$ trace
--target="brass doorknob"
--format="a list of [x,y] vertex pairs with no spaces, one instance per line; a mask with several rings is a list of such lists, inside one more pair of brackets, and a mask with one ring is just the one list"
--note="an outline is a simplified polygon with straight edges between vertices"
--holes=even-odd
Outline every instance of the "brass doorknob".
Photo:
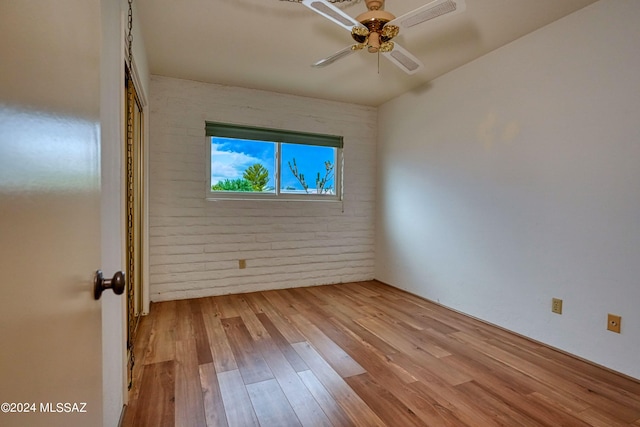
[[103,291],[107,289],[112,289],[116,295],[121,295],[124,291],[126,284],[126,280],[124,272],[120,271],[115,273],[112,279],[104,279],[103,274],[101,270],[97,270],[94,279],[94,299],[99,300]]

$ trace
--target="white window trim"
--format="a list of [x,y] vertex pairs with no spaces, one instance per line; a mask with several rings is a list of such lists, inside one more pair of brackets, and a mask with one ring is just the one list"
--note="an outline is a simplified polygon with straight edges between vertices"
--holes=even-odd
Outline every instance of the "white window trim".
[[[298,201],[343,202],[343,170],[344,166],[343,145],[343,140],[341,136],[335,136],[255,127],[206,121],[206,127],[206,178],[205,182],[206,192],[206,200],[212,201],[225,200],[259,200],[282,201]],[[275,189],[274,193],[252,192],[224,192],[211,190],[211,138],[216,136],[276,143],[275,152]],[[328,146],[336,149],[335,170],[334,180],[335,184],[335,194],[329,195],[321,195],[310,193],[293,194],[289,193],[281,193],[279,178],[281,173],[281,143],[302,144],[295,139],[300,138],[306,141],[301,145],[320,146]],[[253,138],[242,134],[244,130],[251,134]],[[220,130],[222,134],[213,134],[216,129]],[[323,143],[323,140],[333,140],[328,143]],[[315,145],[313,141],[321,142]]]

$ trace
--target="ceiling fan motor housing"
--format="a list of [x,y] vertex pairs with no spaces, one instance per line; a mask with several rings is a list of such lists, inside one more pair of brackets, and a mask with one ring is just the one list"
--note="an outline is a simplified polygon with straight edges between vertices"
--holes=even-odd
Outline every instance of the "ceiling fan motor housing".
[[382,10],[384,7],[384,0],[365,0],[365,3],[368,10]]
[[[381,10],[370,10],[362,14],[358,15],[355,19],[364,25],[369,31],[357,30],[355,27],[352,31],[352,37],[357,43],[362,44],[367,43],[368,51],[374,53],[378,51],[383,43],[387,43],[398,34],[398,28],[395,26],[390,26],[394,28],[385,29],[385,25],[391,20],[396,19],[394,15],[388,12]],[[367,2],[367,6],[374,1]]]

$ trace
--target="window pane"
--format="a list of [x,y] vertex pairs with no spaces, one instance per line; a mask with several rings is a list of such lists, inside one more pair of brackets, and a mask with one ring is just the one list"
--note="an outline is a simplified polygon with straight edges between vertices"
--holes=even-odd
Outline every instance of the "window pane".
[[335,173],[337,153],[337,148],[317,146],[281,143],[281,182],[280,189],[281,193],[298,194],[314,194],[335,195]]
[[234,192],[275,193],[275,182],[274,178],[275,164],[275,143],[258,141],[229,138],[211,137],[211,185],[212,191]]

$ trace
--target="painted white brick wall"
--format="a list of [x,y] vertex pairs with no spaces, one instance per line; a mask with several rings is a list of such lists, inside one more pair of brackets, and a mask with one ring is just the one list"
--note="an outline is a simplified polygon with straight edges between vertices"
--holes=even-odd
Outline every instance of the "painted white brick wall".
[[[376,108],[156,76],[152,76],[150,90],[149,234],[150,294],[152,301],[157,301],[273,289],[368,280],[374,278],[375,175],[377,128],[377,112]],[[344,203],[329,202],[261,201],[205,201],[206,175],[206,139],[204,129],[206,120],[282,129],[339,135],[344,136]],[[238,259],[246,259],[246,269],[238,269]]]

